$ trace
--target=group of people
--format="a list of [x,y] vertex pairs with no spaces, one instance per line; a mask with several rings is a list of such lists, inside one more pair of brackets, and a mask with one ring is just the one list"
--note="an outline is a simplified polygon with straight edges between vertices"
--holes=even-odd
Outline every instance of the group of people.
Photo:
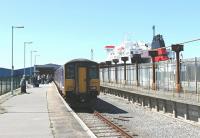
[[[52,75],[48,74],[47,75],[43,74],[41,75],[33,75],[35,76],[31,77],[30,82],[31,85],[32,83],[33,87],[39,87],[39,84],[47,84],[53,81],[53,79]],[[26,93],[26,78],[24,74],[20,82],[21,92],[22,93]]]

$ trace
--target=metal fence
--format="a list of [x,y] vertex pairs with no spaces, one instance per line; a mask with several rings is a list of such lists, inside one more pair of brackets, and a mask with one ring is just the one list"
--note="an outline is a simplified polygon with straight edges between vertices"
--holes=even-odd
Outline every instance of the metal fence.
[[[124,65],[119,65],[116,67],[113,65],[108,69],[107,67],[100,68],[100,73],[101,85],[106,85],[124,88],[139,89],[142,91],[145,91],[149,93],[164,94],[169,96],[173,96],[173,97],[177,95],[180,99],[181,98],[200,101],[199,100],[200,90],[200,58],[195,58],[191,59],[188,59],[180,60],[180,74],[181,92],[177,94],[176,91],[176,61],[174,60],[170,60],[163,62],[157,62],[156,65],[156,90],[152,90],[152,63],[140,64],[139,63],[138,73],[139,81],[139,85],[137,88],[136,77],[136,66],[135,64],[131,64],[126,66],[126,82],[124,79]],[[115,78],[115,70],[117,67],[117,81]]]
[[[6,94],[7,93],[11,91],[11,78],[10,77],[6,77],[4,78],[0,78],[0,95]],[[16,89],[20,87],[20,81],[21,77],[14,77],[13,80],[13,89]]]

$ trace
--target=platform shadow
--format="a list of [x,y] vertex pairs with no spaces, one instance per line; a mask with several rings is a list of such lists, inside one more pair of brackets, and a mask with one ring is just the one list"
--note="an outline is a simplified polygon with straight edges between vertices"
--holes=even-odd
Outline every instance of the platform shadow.
[[96,105],[92,108],[73,108],[73,110],[77,113],[94,113],[92,112],[97,111],[101,113],[117,114],[129,113],[127,112],[126,111],[115,106],[101,99],[97,98]]
[[105,113],[116,114],[128,113],[128,112],[120,108],[105,101],[99,98],[98,97],[97,102],[95,107],[95,111],[96,110],[101,113]]

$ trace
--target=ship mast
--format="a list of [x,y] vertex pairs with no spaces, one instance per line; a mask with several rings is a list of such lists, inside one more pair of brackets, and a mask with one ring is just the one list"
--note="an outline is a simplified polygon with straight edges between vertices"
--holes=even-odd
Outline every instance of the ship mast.
[[155,26],[154,24],[152,28],[153,30],[153,39],[155,35]]
[[94,52],[93,48],[92,50],[91,48],[91,60],[93,60]]

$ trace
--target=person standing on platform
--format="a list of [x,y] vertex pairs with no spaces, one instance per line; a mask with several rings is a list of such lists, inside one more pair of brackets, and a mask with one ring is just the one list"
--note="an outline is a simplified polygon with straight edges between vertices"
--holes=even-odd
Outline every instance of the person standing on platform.
[[24,74],[20,82],[21,92],[22,93],[26,93],[26,81],[25,76]]

